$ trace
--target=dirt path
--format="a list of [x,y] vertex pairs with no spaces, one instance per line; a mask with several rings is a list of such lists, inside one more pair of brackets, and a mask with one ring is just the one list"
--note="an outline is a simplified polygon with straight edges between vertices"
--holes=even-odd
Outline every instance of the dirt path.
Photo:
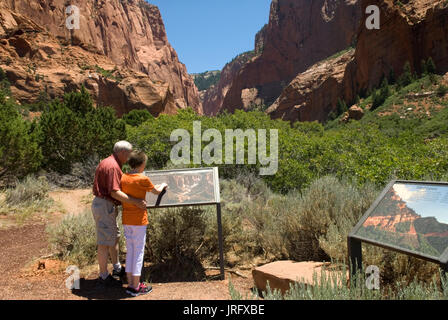
[[49,195],[60,207],[61,211],[65,213],[74,214],[79,214],[89,209],[90,205],[91,204],[87,201],[93,198],[91,189],[78,189],[76,190],[65,190],[50,192]]
[[[98,290],[96,286],[96,268],[81,274],[81,289],[72,291],[66,288],[65,281],[68,276],[65,272],[67,265],[58,261],[45,259],[37,260],[49,253],[48,242],[45,230],[45,224],[38,223],[15,227],[10,227],[0,230],[0,270],[4,271],[0,281],[0,299],[34,300],[39,299],[59,300],[96,299],[130,299],[125,293],[124,288],[120,288],[105,290]],[[144,300],[199,300],[203,299],[218,300],[230,299],[228,287],[229,273],[224,281],[161,283],[152,283],[154,290],[150,295],[131,299]],[[90,205],[84,200],[90,195],[90,190],[54,191],[50,196],[59,203],[64,211],[76,214],[84,211]],[[230,274],[232,282],[236,289],[244,294],[249,293],[253,285],[253,282],[250,271],[238,271],[242,274],[247,275],[247,279]],[[56,216],[63,216],[63,214],[55,212]]]

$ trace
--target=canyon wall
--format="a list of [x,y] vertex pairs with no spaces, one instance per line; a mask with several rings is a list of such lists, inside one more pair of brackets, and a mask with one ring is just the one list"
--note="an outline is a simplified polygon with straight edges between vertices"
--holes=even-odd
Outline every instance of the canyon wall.
[[[48,88],[51,95],[61,94],[61,78],[65,78],[66,85],[78,87],[82,84],[92,90],[97,102],[111,104],[121,114],[133,108],[147,108],[154,114],[175,112],[180,108],[191,107],[202,114],[202,107],[197,89],[185,66],[180,62],[176,53],[168,41],[161,15],[157,7],[149,4],[142,0],[78,0],[73,2],[80,10],[80,28],[71,30],[66,27],[67,14],[65,10],[72,1],[60,0],[0,0],[0,34],[2,55],[0,65],[13,80],[12,92],[23,95],[16,97],[23,102],[31,102],[37,98],[36,93]],[[116,69],[119,84],[96,71]],[[22,80],[32,84],[29,89],[24,85],[15,86],[14,80]],[[33,81],[37,74],[45,77],[39,81]],[[26,66],[32,66],[31,79]]]
[[[354,41],[361,14],[360,7],[357,0],[272,0],[269,22],[263,29],[257,37],[257,47],[256,57],[245,64],[234,74],[231,83],[226,85],[227,89],[221,104],[219,99],[215,99],[219,102],[214,106],[214,110],[220,110],[225,109],[232,112],[236,109],[249,109],[255,105],[262,105],[269,106],[279,97],[282,91],[297,74],[305,71],[315,63],[351,46]],[[209,105],[206,100],[203,105]],[[207,114],[209,108],[204,108]],[[212,94],[211,100],[215,98]]]
[[392,71],[397,77],[403,72],[404,65],[408,60],[414,72],[420,72],[421,61],[431,57],[434,61],[439,73],[448,72],[448,5],[445,1],[423,0],[402,1],[402,5],[396,4],[391,0],[362,0],[360,4],[360,10],[364,13],[369,5],[377,5],[380,10],[380,29],[369,30],[365,25],[367,14],[363,14],[357,35],[355,51],[336,58],[329,58],[325,62],[314,65],[308,70],[296,76],[283,91],[277,100],[271,105],[267,111],[273,118],[280,118],[292,121],[326,121],[329,114],[335,110],[338,99],[344,100],[350,104],[354,102],[356,95],[378,86],[382,78],[390,75]]

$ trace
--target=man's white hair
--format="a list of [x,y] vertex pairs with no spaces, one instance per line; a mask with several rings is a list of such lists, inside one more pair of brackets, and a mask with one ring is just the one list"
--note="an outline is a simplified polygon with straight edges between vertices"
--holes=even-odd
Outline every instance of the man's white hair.
[[114,145],[113,152],[116,154],[122,151],[132,151],[133,147],[132,147],[131,143],[130,143],[126,141],[119,141]]

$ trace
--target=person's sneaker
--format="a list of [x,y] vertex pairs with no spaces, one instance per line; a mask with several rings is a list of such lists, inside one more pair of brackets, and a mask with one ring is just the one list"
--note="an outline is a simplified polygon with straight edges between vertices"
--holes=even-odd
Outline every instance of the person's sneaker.
[[98,286],[101,287],[118,287],[122,286],[122,281],[116,279],[111,275],[109,274],[107,278],[103,280],[100,276],[98,279]]
[[125,267],[122,266],[120,270],[120,271],[113,270],[112,274],[112,278],[113,277],[117,280],[118,280],[125,276],[126,274]]
[[137,290],[131,287],[128,287],[126,291],[126,292],[132,296],[135,297],[142,295],[148,294],[148,293],[152,292],[152,287],[150,286],[146,286],[145,284],[141,283],[140,284]]

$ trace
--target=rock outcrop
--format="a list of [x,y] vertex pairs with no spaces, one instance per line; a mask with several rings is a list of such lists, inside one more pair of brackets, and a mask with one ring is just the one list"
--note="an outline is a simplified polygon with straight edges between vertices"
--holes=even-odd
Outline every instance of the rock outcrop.
[[[290,289],[291,285],[299,284],[301,285],[310,286],[319,285],[321,276],[323,274],[332,279],[338,279],[339,284],[342,285],[343,274],[340,272],[331,271],[324,269],[328,264],[320,262],[305,262],[283,261],[276,261],[253,269],[252,274],[256,288],[261,292],[266,292],[268,283],[272,291],[279,290],[284,296]],[[317,283],[315,280],[316,277]]]
[[353,80],[351,70],[348,66],[354,61],[354,50],[353,48],[340,56],[318,63],[296,77],[283,91],[278,99],[267,109],[267,113],[273,118],[278,118],[291,121],[325,121],[330,113],[335,109],[336,102],[340,99],[351,99],[353,93],[351,90]]
[[225,109],[232,112],[236,109],[248,108],[247,99],[243,99],[249,95],[253,103],[269,106],[278,98],[285,87],[300,73],[304,72],[315,63],[349,47],[353,44],[361,15],[360,7],[357,0],[272,0],[269,24],[258,34],[256,47],[260,54],[240,68],[233,78],[220,104],[220,98],[210,98],[216,104],[213,109],[218,110]]
[[204,93],[203,100],[203,109],[205,114],[212,116],[216,115],[221,109],[223,101],[229,90],[232,85],[233,81],[238,74],[242,67],[249,61],[254,58],[254,52],[247,52],[237,56],[234,60],[227,64],[226,65],[221,72],[220,80],[217,85],[210,88]]
[[380,8],[381,20],[380,30],[368,30],[364,25],[360,26],[356,49],[355,60],[356,70],[355,91],[377,86],[384,75],[389,75],[392,69],[397,76],[402,73],[405,62],[408,61],[414,71],[420,72],[421,60],[425,60],[430,57],[434,60],[439,72],[448,72],[448,4],[442,0],[414,0],[402,1],[402,6],[392,0],[362,0],[361,7],[364,13],[368,5],[376,5]]
[[71,30],[66,27],[66,8],[71,1],[59,0],[0,0],[0,66],[5,69],[12,84],[12,90],[16,98],[23,103],[34,102],[44,90],[51,96],[58,96],[67,89],[79,88],[83,83],[92,93],[97,103],[110,105],[116,108],[119,115],[136,108],[145,108],[155,115],[162,113],[173,113],[188,106],[193,107],[198,113],[202,113],[202,106],[196,86],[167,39],[164,25],[158,8],[141,0],[97,0],[80,0],[72,3],[80,9],[80,28]]
[[398,76],[402,73],[405,62],[409,62],[413,71],[420,72],[421,61],[432,57],[440,73],[448,71],[448,30],[447,26],[448,6],[445,1],[421,0],[408,0],[405,5],[394,4],[393,0],[361,0],[361,12],[365,12],[368,5],[376,4],[380,9],[380,30],[370,30],[366,28],[364,22],[368,15],[363,15],[357,35],[356,49],[339,57],[319,63],[295,77],[283,91],[280,96],[269,108],[267,112],[274,118],[280,118],[293,121],[325,121],[330,113],[335,111],[338,99],[343,99],[349,104],[354,102],[356,95],[378,86],[382,78],[391,74]]

